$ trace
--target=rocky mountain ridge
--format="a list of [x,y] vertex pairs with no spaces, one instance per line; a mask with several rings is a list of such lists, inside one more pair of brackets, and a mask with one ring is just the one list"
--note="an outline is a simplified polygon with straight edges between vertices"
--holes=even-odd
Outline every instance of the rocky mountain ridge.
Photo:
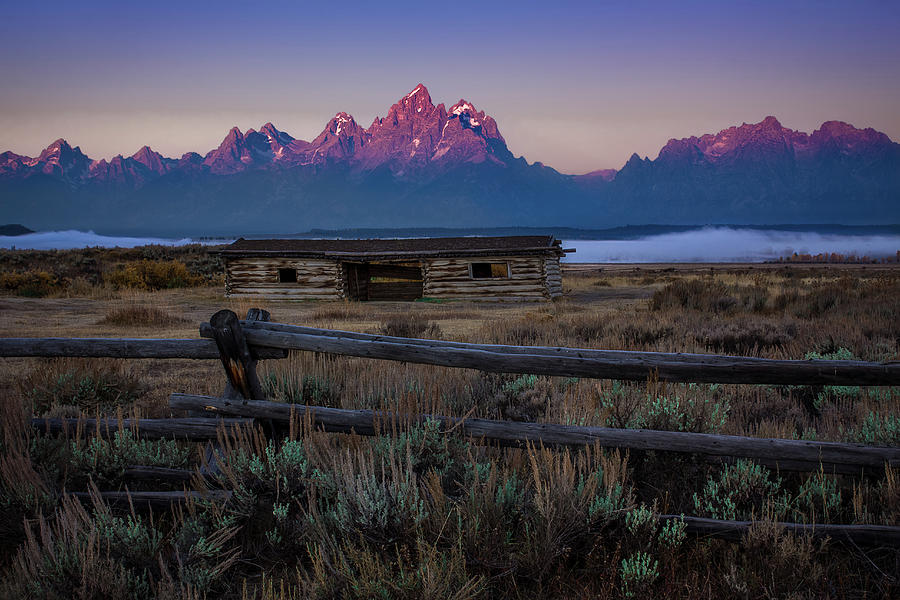
[[[364,129],[346,112],[338,112],[313,141],[298,140],[267,122],[258,130],[251,129],[245,132],[233,126],[219,146],[203,155],[201,165],[212,174],[229,175],[256,168],[287,168],[310,165],[327,165],[342,162],[356,170],[369,171],[384,167],[397,175],[430,166],[456,162],[493,162],[501,165],[513,159],[494,119],[463,98],[447,110],[442,103],[435,106],[426,87],[420,84],[390,108],[385,117],[375,119],[368,129]],[[79,147],[72,148],[64,139],[58,139],[34,159],[9,152],[0,155],[0,175],[26,176],[38,173],[50,175],[75,185],[95,182],[140,187],[148,181],[175,170],[192,169],[198,162],[194,153],[185,154],[181,159],[167,158],[145,146],[132,156],[93,160],[82,153]]]
[[448,108],[434,104],[426,87],[420,83],[364,129],[346,112],[338,112],[312,141],[297,139],[268,122],[258,130],[231,128],[219,146],[202,155],[190,151],[178,159],[165,157],[145,145],[132,156],[93,160],[61,138],[33,158],[9,152],[0,153],[0,219],[38,224],[51,220],[67,226],[94,226],[98,223],[138,223],[169,227],[163,207],[182,207],[182,219],[207,220],[214,214],[215,226],[241,231],[237,218],[272,231],[265,223],[300,219],[296,227],[403,226],[446,224],[462,226],[558,224],[601,226],[631,223],[800,222],[861,222],[900,221],[900,146],[875,129],[860,129],[839,121],[828,121],[810,134],[785,128],[774,116],[714,133],[669,140],[653,160],[633,155],[620,170],[603,169],[579,176],[565,175],[539,163],[530,164],[510,152],[495,120],[463,98]]

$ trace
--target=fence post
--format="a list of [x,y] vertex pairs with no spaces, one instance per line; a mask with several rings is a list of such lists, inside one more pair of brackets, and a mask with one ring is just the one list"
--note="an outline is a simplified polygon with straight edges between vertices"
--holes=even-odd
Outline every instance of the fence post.
[[[233,311],[225,309],[217,312],[210,318],[210,324],[212,331],[228,381],[224,396],[233,399],[260,399],[264,398],[261,386],[256,371],[257,360],[252,354],[246,341],[237,315]],[[254,315],[257,320],[266,320],[269,316],[267,312],[258,310]]]
[[260,322],[269,322],[271,315],[268,311],[258,308],[250,308],[247,313],[245,320],[249,322],[259,321]]

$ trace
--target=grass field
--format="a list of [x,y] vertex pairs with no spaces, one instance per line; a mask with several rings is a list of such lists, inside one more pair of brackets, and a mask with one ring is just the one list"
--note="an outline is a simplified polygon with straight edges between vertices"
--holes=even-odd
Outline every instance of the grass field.
[[[692,456],[637,451],[514,449],[479,446],[427,423],[410,429],[386,427],[384,436],[371,438],[314,432],[299,422],[284,439],[268,441],[258,433],[222,433],[218,481],[190,483],[236,490],[229,503],[192,502],[178,511],[149,513],[58,500],[60,490],[125,489],[121,474],[132,463],[194,470],[206,459],[201,444],[139,441],[124,433],[112,441],[76,436],[63,440],[36,435],[24,424],[25,415],[170,417],[166,398],[173,392],[219,395],[225,378],[217,361],[159,360],[1,359],[2,411],[0,597],[445,598],[617,598],[621,597],[750,598],[896,597],[900,592],[900,552],[895,548],[862,548],[785,533],[772,522],[900,524],[900,468],[865,477],[775,472],[746,460],[723,466]],[[876,361],[900,361],[900,267],[885,265],[577,265],[564,270],[565,298],[552,303],[488,303],[466,302],[365,303],[226,300],[212,267],[201,255],[105,256],[93,257],[92,275],[80,275],[71,255],[57,260],[73,270],[49,275],[57,284],[40,288],[10,274],[38,272],[41,258],[2,256],[9,294],[0,298],[0,336],[196,337],[199,324],[220,309],[266,308],[278,322],[396,335],[476,342],[731,354],[781,358],[854,358]],[[270,399],[319,405],[546,422],[900,445],[900,388],[664,384],[506,375],[298,352],[283,361],[263,361],[259,370]],[[760,520],[739,543],[686,537],[679,524],[659,525],[658,513]],[[129,489],[183,489],[184,483],[128,481]],[[147,285],[147,273],[185,285]],[[165,270],[134,265],[142,260],[169,263]]]

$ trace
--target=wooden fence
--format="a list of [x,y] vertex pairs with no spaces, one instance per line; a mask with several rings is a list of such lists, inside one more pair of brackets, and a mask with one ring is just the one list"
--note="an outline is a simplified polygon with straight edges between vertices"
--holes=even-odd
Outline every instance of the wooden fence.
[[[541,423],[501,421],[475,418],[460,419],[437,415],[418,415],[413,417],[415,424],[430,418],[439,422],[443,430],[458,430],[472,439],[514,446],[524,446],[530,443],[548,446],[578,446],[593,445],[638,450],[651,450],[712,456],[749,458],[783,470],[832,472],[859,475],[863,470],[875,473],[883,472],[885,464],[900,466],[900,448],[875,447],[856,444],[666,431],[577,426]],[[396,420],[396,415],[372,410],[356,410],[239,399],[234,400],[172,393],[169,403],[171,408],[269,420],[287,424],[291,418],[311,419],[315,425],[327,431],[373,435],[387,427],[378,425]]]
[[[702,455],[716,459],[748,458],[782,470],[819,471],[852,475],[884,473],[885,466],[900,466],[900,449],[853,444],[662,431],[512,422],[430,415],[396,415],[370,410],[350,410],[266,402],[255,367],[259,359],[283,358],[290,349],[489,371],[555,376],[639,380],[656,377],[663,381],[760,384],[900,386],[900,363],[877,363],[860,361],[782,360],[712,355],[476,344],[393,337],[271,323],[267,312],[252,308],[243,322],[231,311],[220,311],[199,329],[203,339],[130,339],[0,338],[0,357],[84,357],[220,359],[227,381],[221,397],[172,394],[169,407],[196,415],[189,418],[125,420],[63,419],[33,419],[33,426],[51,434],[78,430],[105,436],[125,427],[142,437],[214,440],[222,427],[251,426],[256,422],[285,423],[294,418],[305,418],[326,431],[375,435],[385,421],[407,425],[433,418],[446,430],[454,429],[478,442],[508,445],[582,446],[586,445]],[[851,539],[856,543],[887,543],[900,547],[900,527],[783,523],[786,529]],[[684,517],[689,530],[699,535],[740,536],[750,523]],[[134,464],[127,472],[127,477],[187,480],[188,476],[181,470],[153,469]],[[141,500],[153,506],[183,500],[184,494],[144,492]],[[121,501],[121,493],[103,492],[102,497],[110,501]],[[228,490],[219,490],[213,497],[227,499]],[[218,418],[196,417],[202,413]]]
[[[301,350],[506,373],[517,373],[569,377],[602,378],[626,380],[644,380],[653,375],[664,381],[679,382],[808,385],[860,385],[881,386],[900,385],[900,362],[884,363],[839,360],[779,360],[745,357],[681,353],[618,351],[588,349],[475,344],[436,340],[413,339],[304,327],[254,320],[241,323],[246,341],[255,347],[279,348],[287,350]],[[200,331],[202,337],[213,337],[213,325],[202,325]]]
[[[164,359],[218,359],[220,354],[214,341],[205,339],[153,339],[131,338],[0,338],[0,357],[72,357],[137,359],[141,358]],[[254,349],[259,359],[283,358],[286,354],[285,350],[261,347]]]

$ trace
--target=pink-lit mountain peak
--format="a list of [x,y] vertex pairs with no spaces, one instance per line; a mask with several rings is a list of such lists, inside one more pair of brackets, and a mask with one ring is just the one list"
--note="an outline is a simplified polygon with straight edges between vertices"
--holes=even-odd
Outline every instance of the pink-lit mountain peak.
[[71,150],[72,148],[65,139],[59,138],[48,145],[44,152],[58,152],[60,151]]
[[419,83],[416,87],[397,103],[395,106],[401,106],[408,109],[408,112],[413,112],[417,114],[424,112],[430,112],[434,107],[430,94],[424,84]]
[[[190,152],[180,159],[165,158],[146,145],[130,157],[93,161],[62,139],[55,140],[36,159],[7,153],[0,156],[0,174],[42,172],[74,181],[84,181],[85,177],[103,179],[103,169],[114,168],[143,177],[146,170],[161,176],[174,170],[203,171],[225,175],[252,169],[274,169],[334,163],[362,172],[386,167],[396,174],[407,176],[434,165],[440,172],[459,164],[489,162],[510,166],[514,157],[507,147],[495,120],[466,99],[461,99],[446,110],[444,104],[435,105],[426,86],[420,83],[403,95],[389,108],[385,117],[375,118],[368,130],[361,127],[349,113],[340,112],[327,122],[321,133],[310,142],[294,138],[268,122],[259,128],[243,132],[237,127],[231,128],[218,147],[201,156]],[[827,121],[811,135],[784,127],[775,116],[768,116],[758,122],[732,126],[715,133],[670,140],[660,151],[657,160],[677,166],[698,163],[730,165],[738,161],[769,163],[803,157],[829,155],[871,154],[895,146],[887,136],[872,129],[859,129],[842,121]],[[613,170],[595,172],[581,177],[601,181],[612,180]],[[638,159],[628,161],[634,169],[652,161]]]
[[43,150],[39,156],[40,160],[62,159],[74,155],[83,155],[79,147],[72,147],[64,138],[59,138],[50,144],[47,148]]
[[336,114],[329,123],[327,129],[332,133],[339,136],[343,134],[345,136],[358,132],[359,126],[356,122],[353,116],[345,112],[341,111]]
[[211,151],[206,155],[203,162],[208,166],[213,173],[222,174],[230,174],[244,170],[248,167],[271,162],[272,158],[270,144],[266,135],[250,128],[244,135],[238,127],[233,127],[218,148]]
[[477,118],[478,117],[478,113],[473,104],[464,99],[460,99],[457,103],[450,107],[448,114],[448,118],[464,118],[469,117],[465,120],[472,120],[471,127],[480,126],[480,123]]
[[767,160],[777,156],[804,156],[837,150],[841,152],[876,151],[889,147],[893,144],[888,136],[871,128],[860,129],[841,121],[828,121],[811,134],[784,127],[775,116],[769,116],[758,123],[744,124],[723,129],[717,133],[670,140],[661,150],[658,158],[667,161],[672,160],[693,162],[703,160],[714,163],[727,162],[737,159]]
[[227,143],[245,139],[244,138],[244,135],[238,127],[234,125],[229,131],[222,143],[223,145]]
[[448,118],[453,119],[459,119],[461,126],[466,129],[477,129],[484,137],[495,139],[505,143],[495,120],[483,111],[479,111],[475,108],[474,104],[462,98],[448,110]]
[[405,96],[404,101],[409,102],[412,98],[417,97],[422,98],[422,97],[426,98],[429,103],[431,102],[431,98],[426,86],[422,83],[419,83]]
[[[202,163],[214,174],[233,174],[252,168],[314,164],[339,161],[366,171],[387,164],[396,173],[407,172],[411,165],[424,166],[436,160],[442,163],[495,161],[503,162],[511,157],[494,120],[475,108],[474,104],[464,99],[455,104],[449,113],[442,104],[435,106],[426,86],[420,83],[391,106],[384,118],[376,118],[369,130],[361,127],[349,113],[339,112],[328,122],[321,133],[310,142],[299,140],[279,130],[269,121],[258,130],[250,129],[243,133],[237,126],[231,128],[218,147],[210,151],[203,157]],[[169,170],[197,164],[196,158],[178,161],[167,159],[145,146],[130,158],[162,175]]]
[[723,154],[728,152],[743,144],[766,141],[782,142],[787,134],[788,138],[793,133],[799,133],[783,127],[777,118],[773,116],[768,116],[760,122],[751,124],[744,123],[740,126],[735,126],[725,129],[714,135],[710,134],[705,135],[700,138],[700,143],[706,153]]
[[49,145],[37,158],[27,159],[23,162],[23,166],[35,168],[44,173],[50,175],[78,180],[86,175],[92,161],[81,150],[78,146],[72,148],[65,139],[59,138]]
[[283,146],[289,144],[294,141],[294,138],[285,132],[279,130],[270,122],[268,122],[260,128],[260,133],[266,135],[270,141],[270,142],[279,144]]
[[868,147],[875,148],[890,145],[891,141],[887,135],[872,128],[859,129],[846,122],[833,120],[825,122],[815,131],[810,136],[811,142],[819,144],[836,144],[846,149],[857,147]]
[[132,156],[135,160],[148,159],[155,156],[161,156],[151,149],[148,145],[144,145],[134,154]]
[[0,165],[11,165],[28,159],[28,157],[21,155],[15,153],[11,151],[6,151],[0,154]]
[[367,138],[367,133],[362,127],[358,125],[352,115],[342,111],[337,113],[326,125],[324,129],[310,144],[313,148],[330,141],[334,139],[347,138],[357,138],[360,140]]
[[391,106],[384,118],[376,117],[367,131],[374,136],[382,135],[381,130],[385,128],[390,132],[399,128],[408,131],[418,127],[440,124],[446,117],[443,105],[435,106],[426,87],[421,83]]
[[724,129],[714,134],[705,134],[699,137],[694,136],[680,139],[672,139],[660,150],[659,159],[675,159],[695,161],[702,158],[714,162],[728,160],[738,155],[751,154],[770,155],[774,153],[782,153],[807,144],[808,134],[783,127],[779,120],[773,116],[769,116],[757,123],[746,123]]
[[862,131],[867,132],[876,131],[870,128],[866,129],[859,129],[848,123],[836,120],[831,120],[823,123],[816,131],[831,137],[837,137],[856,134]]
[[771,115],[766,117],[758,124],[754,126],[758,129],[779,131],[783,129],[783,127],[779,120],[774,116]]
[[145,145],[133,155],[130,158],[139,163],[142,164],[155,173],[164,174],[167,170],[166,162],[171,159],[166,159],[159,153],[152,150],[149,146]]
[[352,115],[345,112],[338,112],[327,124],[323,131],[305,147],[301,147],[295,143],[292,147],[296,152],[291,160],[304,164],[315,164],[330,163],[340,161],[352,161],[357,153],[368,143],[368,134],[362,127],[358,125]]

